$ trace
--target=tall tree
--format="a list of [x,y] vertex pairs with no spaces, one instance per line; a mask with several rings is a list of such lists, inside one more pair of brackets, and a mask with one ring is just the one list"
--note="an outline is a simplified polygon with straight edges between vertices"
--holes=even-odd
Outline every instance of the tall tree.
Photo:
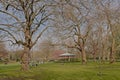
[[25,70],[29,70],[30,53],[31,48],[35,45],[41,36],[49,27],[49,22],[48,22],[51,15],[50,7],[49,7],[51,3],[49,5],[49,0],[1,0],[0,5],[0,30],[7,34],[8,34],[7,39],[13,43],[13,44],[22,45],[24,49],[24,51],[21,58],[22,69]]
[[89,0],[85,1],[75,0],[76,1],[68,0],[64,0],[66,1],[62,0],[64,1],[59,2],[59,6],[55,8],[57,9],[57,11],[55,15],[56,21],[58,23],[54,24],[59,27],[56,28],[60,31],[61,30],[64,36],[64,39],[71,37],[72,37],[73,40],[75,44],[74,46],[70,46],[68,47],[73,47],[77,49],[78,49],[81,54],[82,63],[85,64],[87,61],[86,57],[86,53],[85,49],[86,45],[85,46],[87,38],[89,33],[91,29],[91,25],[93,24],[92,22],[92,18],[89,16],[91,15],[90,12],[90,6],[91,8],[90,4],[89,6],[90,2]]
[[114,56],[116,52],[116,46],[115,48],[116,43],[115,38],[116,34],[115,33],[117,27],[116,24],[118,24],[119,20],[119,15],[118,17],[120,7],[119,9],[119,7],[120,3],[119,5],[119,0],[102,0],[100,1],[94,0],[94,3],[97,15],[99,15],[98,18],[103,25],[101,26],[106,27],[107,27],[107,33],[110,37],[110,47],[109,45],[110,51],[110,57],[109,55],[110,59],[110,63],[113,63],[115,60],[115,56]]

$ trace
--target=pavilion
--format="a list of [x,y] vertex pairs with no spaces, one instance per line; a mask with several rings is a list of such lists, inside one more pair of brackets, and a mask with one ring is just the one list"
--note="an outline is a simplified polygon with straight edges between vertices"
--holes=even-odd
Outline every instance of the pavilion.
[[71,61],[72,58],[75,58],[75,54],[68,53],[64,53],[59,55],[60,59],[65,59],[69,61]]

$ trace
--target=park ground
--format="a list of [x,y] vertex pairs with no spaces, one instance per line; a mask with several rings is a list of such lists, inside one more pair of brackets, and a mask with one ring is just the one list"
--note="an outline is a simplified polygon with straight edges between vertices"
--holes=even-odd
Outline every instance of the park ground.
[[110,64],[106,62],[107,63],[94,62],[90,62],[85,65],[83,65],[79,62],[74,62],[70,63],[50,63],[40,64],[37,66],[32,66],[30,70],[31,71],[21,71],[20,68],[20,64],[18,63],[11,63],[6,65],[4,64],[0,64],[0,80],[120,80],[120,62],[117,62],[113,64]]

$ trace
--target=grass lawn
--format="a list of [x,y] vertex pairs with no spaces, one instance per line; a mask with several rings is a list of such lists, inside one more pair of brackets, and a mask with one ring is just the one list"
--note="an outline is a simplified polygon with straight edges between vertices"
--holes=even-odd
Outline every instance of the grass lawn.
[[20,65],[16,63],[17,64],[7,64],[9,65],[0,64],[0,80],[120,80],[120,62],[115,63],[113,64],[109,64],[107,63],[103,64],[95,63],[91,62],[85,65],[81,65],[78,61],[77,63],[63,63],[65,64],[57,63],[52,63],[40,64],[40,65],[36,67],[32,67],[30,71],[24,72],[20,71]]

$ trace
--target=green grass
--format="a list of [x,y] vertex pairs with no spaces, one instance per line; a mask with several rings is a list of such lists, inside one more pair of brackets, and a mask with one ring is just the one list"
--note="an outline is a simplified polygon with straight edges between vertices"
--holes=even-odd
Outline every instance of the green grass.
[[76,63],[63,63],[65,64],[57,63],[52,63],[40,64],[40,65],[36,67],[32,67],[31,70],[26,72],[20,71],[20,65],[18,64],[10,64],[6,65],[2,64],[0,66],[0,80],[120,80],[120,62],[119,62],[112,64],[105,63],[103,64],[95,63],[91,62],[85,65],[83,65],[78,62]]

